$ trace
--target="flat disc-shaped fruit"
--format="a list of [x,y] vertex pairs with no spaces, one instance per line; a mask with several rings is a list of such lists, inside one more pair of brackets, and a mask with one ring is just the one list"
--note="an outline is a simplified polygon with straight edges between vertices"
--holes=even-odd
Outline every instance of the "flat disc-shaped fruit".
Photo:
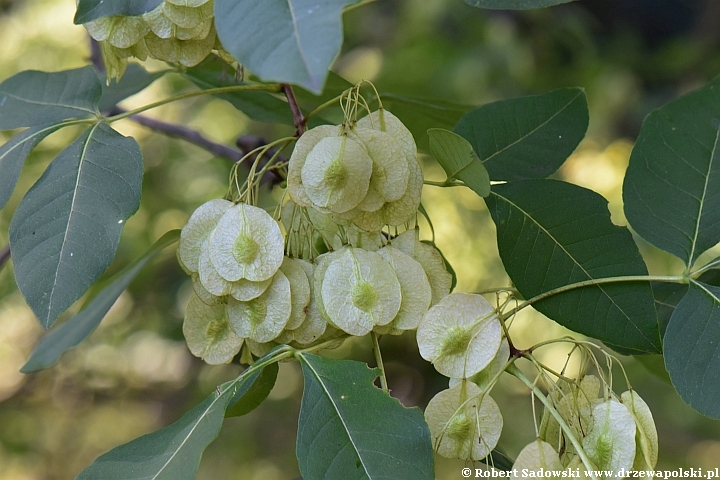
[[426,313],[417,330],[417,342],[421,356],[432,363],[440,374],[453,378],[465,378],[473,375],[488,366],[498,352],[502,337],[502,328],[492,305],[480,295],[463,293],[454,293],[447,296]]
[[272,278],[257,282],[252,281],[245,279],[241,279],[231,283],[230,291],[230,295],[237,300],[242,301],[248,301],[258,297],[265,292],[272,282]]
[[399,282],[391,266],[377,253],[346,246],[338,257],[332,261],[325,272],[321,289],[322,299],[326,313],[334,325],[352,335],[361,336],[370,332],[375,325],[387,325],[397,315],[402,300]]
[[178,256],[179,260],[184,267],[191,272],[197,272],[200,255],[200,250],[203,243],[208,237],[226,211],[233,206],[232,202],[222,199],[213,199],[203,204],[195,210],[181,232],[178,248]]
[[294,202],[299,205],[305,207],[313,205],[306,193],[303,185],[301,172],[308,155],[319,141],[327,137],[339,135],[342,131],[339,126],[321,125],[305,132],[297,141],[294,149],[289,160],[288,169],[287,184],[288,193]]
[[229,363],[239,351],[243,341],[233,330],[228,323],[225,303],[211,306],[204,303],[194,294],[187,305],[183,327],[183,333],[189,348],[193,355],[201,358],[208,364],[218,364]]
[[[368,195],[378,196],[385,202],[398,200],[404,195],[408,185],[409,171],[408,161],[399,145],[392,136],[384,132],[358,127],[350,131],[366,149],[373,162],[373,168]],[[363,208],[364,200],[360,205],[360,209],[373,210],[378,208]]]
[[497,444],[502,430],[503,422],[502,415],[495,401],[488,395],[479,396],[481,392],[477,386],[469,382],[464,383],[453,388],[442,391],[433,397],[428,404],[425,411],[425,417],[430,430],[433,446],[440,455],[447,458],[456,458],[468,460],[481,460],[487,456]]
[[431,292],[429,281],[421,265],[411,257],[398,249],[389,245],[376,251],[393,269],[398,279],[401,289],[401,306],[396,316],[391,322],[395,328],[403,330],[416,329],[430,306]]
[[633,390],[625,391],[621,396],[621,401],[631,413],[635,421],[637,430],[636,435],[636,455],[633,464],[633,470],[640,471],[654,470],[658,457],[658,436],[654,420],[651,412],[649,408],[642,398]]
[[214,295],[207,291],[200,280],[198,273],[192,273],[191,275],[193,290],[198,297],[204,303],[208,305],[216,305],[223,302],[223,297],[219,297]]
[[291,313],[291,302],[290,283],[282,271],[278,271],[273,278],[272,282],[266,291],[258,297],[247,302],[240,302],[230,298],[227,308],[230,324],[237,334],[244,338],[248,338],[261,343],[275,339],[286,326]]
[[305,192],[314,205],[325,208],[338,213],[345,212],[354,208],[361,202],[367,193],[372,172],[372,161],[361,144],[345,135],[326,137],[321,139],[308,154],[304,165],[301,171],[302,182],[304,186]]
[[368,128],[388,133],[401,147],[405,155],[409,158],[417,159],[417,148],[412,134],[396,116],[383,108],[379,109],[364,117],[357,122],[357,127],[362,128]]
[[220,276],[210,258],[209,240],[204,241],[200,253],[200,258],[198,264],[198,273],[201,284],[210,294],[221,297],[231,294],[233,284]]
[[175,38],[161,38],[152,32],[148,33],[145,38],[145,43],[150,55],[155,58],[161,60],[171,63],[178,63],[186,67],[192,67],[197,65],[209,55],[214,47],[216,38],[215,30],[211,29],[210,33],[204,39],[194,40],[182,40]]
[[[510,351],[509,344],[506,338],[503,338],[496,354],[492,361],[478,373],[470,377],[469,380],[476,384],[481,390],[483,390],[490,387],[493,380],[497,375],[503,371],[510,357]],[[453,387],[462,381],[462,379],[456,378],[450,378],[449,383],[449,388]]]
[[228,281],[236,281],[243,278],[256,282],[266,280],[272,277],[282,264],[284,253],[284,239],[278,223],[267,213],[260,208],[242,203],[231,208],[222,216],[209,239],[210,257],[219,274]]
[[310,344],[319,338],[326,331],[327,323],[317,308],[316,299],[317,297],[314,288],[314,278],[315,266],[309,262],[302,260],[297,260],[297,262],[303,269],[309,280],[310,292],[310,301],[305,310],[306,316],[302,324],[294,330],[286,330],[293,337],[288,341],[294,341],[302,345]]
[[141,17],[123,16],[111,16],[97,19],[84,24],[90,36],[97,41],[106,41],[113,46],[124,49],[128,48],[137,43],[148,33],[149,29]]
[[162,4],[153,10],[144,14],[142,17],[145,22],[153,33],[160,38],[165,39],[171,38],[175,36],[175,29],[178,27],[166,16],[165,16]]
[[419,234],[417,229],[411,229],[400,235],[391,241],[391,245],[409,255],[420,263],[425,271],[430,283],[432,294],[432,298],[431,305],[435,305],[447,295],[449,294],[452,284],[452,276],[447,270],[442,256],[438,250],[431,245],[426,244],[419,241]]
[[284,273],[290,282],[291,302],[291,310],[290,317],[285,328],[291,330],[298,328],[304,321],[306,317],[305,310],[309,303],[311,294],[310,289],[309,280],[302,266],[294,259],[288,257],[284,257],[280,270]]
[[182,6],[165,1],[162,5],[164,15],[177,25],[183,28],[193,28],[202,22],[213,17],[213,2],[207,2],[198,7]]
[[183,7],[199,7],[211,1],[212,0],[165,0],[165,2],[175,5]]
[[[533,473],[559,471],[563,470],[563,466],[557,453],[550,444],[539,439],[529,444],[522,449],[513,465],[513,471],[526,473],[533,472]],[[518,474],[512,478],[523,478],[527,476]]]
[[341,249],[336,251],[328,252],[319,256],[315,260],[315,266],[312,281],[312,295],[315,300],[318,311],[326,322],[333,323],[327,314],[322,297],[322,283],[327,269],[333,260],[339,257],[343,252]]
[[582,441],[582,446],[586,453],[597,469],[618,472],[622,469],[628,471],[632,468],[636,452],[636,446],[635,442],[636,428],[635,420],[629,410],[621,403],[613,399],[598,403],[593,409],[593,425],[586,437]]

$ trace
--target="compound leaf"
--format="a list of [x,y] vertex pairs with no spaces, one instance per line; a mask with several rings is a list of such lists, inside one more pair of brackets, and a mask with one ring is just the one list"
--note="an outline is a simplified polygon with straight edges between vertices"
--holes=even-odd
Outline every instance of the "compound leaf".
[[488,173],[483,164],[478,158],[469,142],[455,133],[447,130],[435,128],[427,130],[430,140],[430,151],[446,172],[448,180],[457,179],[461,180],[470,188],[481,197],[487,197],[490,193],[491,186]]
[[344,7],[360,0],[265,0],[261,2],[254,0],[215,0],[215,19],[218,35],[225,49],[244,65],[264,80],[297,84],[315,93],[321,92],[331,64],[339,52],[343,39],[341,14]]
[[571,2],[575,0],[465,0],[466,3],[472,6],[488,9],[490,9],[524,10],[542,8]]
[[720,340],[720,288],[693,281],[690,285],[687,293],[677,306],[671,317],[664,338],[664,351],[665,365],[673,384],[683,400],[700,413],[713,418],[720,418],[720,350],[717,345]]
[[31,373],[45,369],[55,364],[64,352],[80,343],[93,332],[122,293],[137,275],[157,253],[179,239],[180,230],[174,230],[167,233],[154,243],[149,250],[117,274],[108,286],[103,289],[82,311],[55,329],[47,333],[39,342],[28,361],[21,369],[21,373]]
[[688,265],[692,265],[699,255],[720,241],[720,114],[720,77],[706,86],[660,108],[646,117],[631,156],[623,187],[624,208],[627,219],[634,230],[648,242],[680,258]]
[[23,164],[30,153],[44,138],[61,127],[61,125],[55,124],[51,125],[30,128],[22,132],[17,134],[7,142],[0,149],[0,209],[2,209],[10,198],[19,179]]
[[164,1],[162,0],[79,0],[74,21],[77,25],[89,22],[99,18],[117,15],[132,16],[138,16],[148,12],[154,9]]
[[100,100],[98,109],[102,112],[106,112],[110,110],[123,100],[143,90],[156,80],[164,75],[167,71],[161,71],[150,73],[141,66],[135,63],[129,63],[126,70],[121,79],[117,82],[112,82],[108,85],[102,85],[102,96]]
[[98,123],[84,133],[58,155],[20,203],[9,228],[11,250],[18,287],[44,328],[49,328],[61,313],[82,295],[106,269],[114,257],[124,222],[136,211],[139,205],[143,170],[142,158],[139,146],[134,139],[122,136],[103,123]]
[[[495,186],[486,201],[496,226],[500,256],[510,277],[524,298],[528,299],[570,284],[611,277],[647,275],[647,269],[628,230],[612,224],[606,201],[596,193],[578,186],[554,180],[539,179],[518,181]],[[595,338],[634,353],[660,353],[661,345],[652,290],[648,282],[618,282],[577,288],[550,296],[533,304],[537,310],[570,329]]]
[[456,133],[468,140],[489,173],[492,180],[516,180],[532,178],[544,178],[555,172],[565,161],[585,136],[589,120],[588,107],[584,91],[580,88],[564,88],[540,95],[523,97],[491,103],[472,110],[462,117],[454,129]]
[[330,478],[417,480],[434,479],[433,454],[429,430],[422,413],[416,408],[407,408],[372,384],[379,373],[360,362],[328,359],[310,354],[299,354],[304,376],[304,390],[298,427],[297,454],[301,473],[305,479]]
[[94,68],[89,66],[77,69],[50,73],[30,70],[21,72],[5,80],[0,86],[0,131],[56,123],[73,118],[91,118],[97,116],[97,105],[103,90]]

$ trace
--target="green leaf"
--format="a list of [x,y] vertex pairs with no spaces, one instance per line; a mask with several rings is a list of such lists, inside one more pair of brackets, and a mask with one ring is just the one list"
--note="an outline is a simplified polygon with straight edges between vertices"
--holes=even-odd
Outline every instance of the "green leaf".
[[10,198],[19,179],[23,164],[30,153],[45,137],[62,127],[63,125],[56,124],[31,128],[17,134],[0,148],[0,209],[2,209]]
[[571,2],[575,0],[465,0],[466,3],[472,6],[488,9],[524,10],[542,8]]
[[94,68],[89,66],[78,69],[56,72],[24,71],[9,78],[0,84],[0,130],[5,130],[57,123],[70,118],[94,118],[97,114],[97,105],[103,90]]
[[487,197],[490,193],[491,186],[488,173],[483,164],[479,159],[468,141],[453,132],[442,129],[435,128],[427,130],[430,140],[430,151],[446,172],[448,180],[456,179],[461,180],[470,188],[481,197]]
[[587,102],[584,91],[580,88],[564,88],[544,94],[494,102],[475,109],[463,116],[453,130],[469,141],[488,171],[492,180],[515,180],[547,177],[557,170],[575,149],[585,135],[589,119]]
[[300,471],[305,479],[378,479],[411,480],[434,479],[433,454],[429,430],[422,413],[416,408],[407,408],[372,384],[378,373],[360,362],[328,359],[310,354],[298,354],[304,376],[304,392],[301,407],[296,448]]
[[359,0],[326,0],[319,2],[312,0],[265,0],[261,2],[254,0],[215,0],[215,23],[219,37],[225,49],[239,61],[263,80],[297,84],[315,93],[321,92],[330,66],[339,52],[343,39],[341,14],[345,6],[358,3]]
[[501,470],[508,472],[512,470],[514,462],[515,461],[511,458],[501,450],[496,448],[491,451],[489,458],[481,460],[482,462],[495,468]]
[[720,131],[720,77],[706,86],[652,112],[645,120],[630,159],[623,186],[624,211],[631,227],[648,242],[680,258],[688,265],[692,265],[699,255],[720,241]]
[[669,384],[672,384],[670,377],[665,367],[664,359],[663,355],[657,354],[653,354],[649,355],[635,355],[634,357],[638,362],[644,366],[646,370],[661,380]]
[[234,380],[224,384],[176,422],[164,428],[120,446],[101,456],[77,476],[75,480],[194,480],[201,458],[206,447],[218,436],[227,409],[236,398],[245,383],[254,381],[263,365],[271,362],[278,351],[273,351],[261,359],[257,363]]
[[148,12],[154,9],[164,1],[162,0],[79,0],[75,17],[73,22],[78,25],[89,22],[96,19],[115,15],[138,16]]
[[[237,92],[218,94],[217,96],[228,102],[254,120],[271,123],[280,123],[288,125],[295,125],[287,102],[265,91],[241,91]],[[207,89],[242,84],[234,79],[234,67],[216,57],[207,59],[197,66],[186,70],[182,75],[203,89]]]
[[676,283],[652,282],[652,286],[658,318],[659,329],[661,337],[663,337],[670,319],[677,305],[685,295],[689,285]]
[[137,275],[157,253],[179,239],[180,230],[174,230],[167,233],[154,243],[149,250],[114,276],[110,284],[101,291],[81,312],[69,319],[64,323],[44,336],[38,344],[27,362],[21,369],[21,373],[31,373],[45,369],[55,364],[64,352],[80,343],[92,333],[122,293]]
[[[508,274],[523,297],[528,299],[570,284],[610,277],[647,275],[647,269],[628,230],[612,224],[606,200],[595,192],[567,183],[554,180],[538,179],[520,181],[494,186],[491,195],[486,200],[497,230],[499,252]],[[635,353],[660,353],[661,346],[653,295],[649,282],[619,282],[577,288],[551,296],[533,304],[537,310],[568,328]]]
[[[143,90],[166,73],[166,71],[162,71],[150,73],[141,66],[135,63],[130,63],[119,82],[112,82],[108,85],[102,84],[102,96],[100,100],[98,109],[102,112],[106,112],[110,110],[123,100]],[[101,80],[104,80],[104,73]]]
[[717,345],[720,340],[720,288],[693,281],[689,287],[687,294],[677,306],[669,322],[664,339],[664,350],[665,364],[673,384],[683,400],[699,412],[711,418],[720,418],[720,350]]
[[225,417],[235,417],[244,415],[250,412],[256,408],[268,397],[276,382],[279,369],[277,363],[273,363],[259,371],[257,377],[243,384],[234,398],[228,405],[233,405],[226,410]]
[[428,138],[426,134],[428,129],[435,128],[453,129],[456,124],[472,107],[467,105],[458,104],[434,99],[417,98],[389,93],[381,93],[381,99],[384,107],[398,117],[412,133],[420,150],[429,151]]
[[143,170],[142,158],[139,146],[134,139],[122,136],[103,123],[98,123],[84,133],[55,158],[41,177],[21,201],[9,227],[11,251],[18,287],[44,328],[49,328],[61,313],[82,295],[106,269],[114,257],[124,222],[136,211],[139,205]]

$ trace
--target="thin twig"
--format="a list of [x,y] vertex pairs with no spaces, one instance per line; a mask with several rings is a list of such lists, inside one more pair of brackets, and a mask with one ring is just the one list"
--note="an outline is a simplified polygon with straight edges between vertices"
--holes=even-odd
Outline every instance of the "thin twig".
[[10,245],[8,245],[0,251],[0,270],[10,258],[11,254],[10,253]]
[[281,88],[286,97],[293,116],[297,136],[301,136],[306,130],[306,120],[299,106],[291,85],[283,83],[285,84],[281,84]]

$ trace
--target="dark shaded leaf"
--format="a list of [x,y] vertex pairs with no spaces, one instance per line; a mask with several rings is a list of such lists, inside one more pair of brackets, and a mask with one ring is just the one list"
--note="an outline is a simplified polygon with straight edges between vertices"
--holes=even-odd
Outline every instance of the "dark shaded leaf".
[[296,84],[316,93],[321,93],[331,63],[337,55],[342,44],[342,11],[345,6],[357,3],[359,0],[266,0],[260,2],[254,0],[215,0],[215,21],[218,35],[225,49],[244,65],[264,80]]
[[665,364],[673,384],[683,400],[699,412],[712,418],[720,418],[720,350],[718,346],[720,342],[720,288],[692,281],[686,295],[677,306],[669,322],[664,339],[664,350]]
[[98,123],[84,133],[58,155],[20,203],[9,228],[11,250],[18,287],[44,328],[49,328],[58,317],[83,294],[106,269],[114,257],[124,222],[136,211],[139,205],[143,170],[142,157],[138,144],[134,139],[122,136],[103,123]]
[[646,370],[661,380],[669,384],[672,384],[670,377],[665,367],[664,359],[663,355],[657,354],[650,355],[637,355],[633,357],[644,366]]
[[58,123],[69,118],[91,118],[97,116],[97,105],[103,90],[94,68],[89,66],[78,69],[56,72],[24,71],[9,78],[0,84],[0,130],[6,130]]
[[462,137],[448,130],[435,128],[427,131],[430,141],[430,151],[445,171],[449,180],[457,179],[462,181],[470,188],[481,197],[487,197],[490,193],[491,185],[487,170],[477,156],[469,142]]
[[664,336],[669,320],[677,305],[687,292],[688,285],[676,283],[656,282],[652,282],[652,286],[658,318],[659,329],[661,337]]
[[720,154],[718,129],[720,122],[720,77],[706,86],[660,108],[646,117],[631,156],[623,187],[624,210],[631,227],[648,242],[680,258],[688,265],[692,265],[701,253],[720,242]]
[[453,130],[469,141],[488,171],[492,180],[515,180],[547,177],[556,171],[572,153],[585,135],[589,119],[587,102],[584,91],[580,88],[564,88],[544,94],[494,102],[475,109],[463,116]]
[[466,3],[472,6],[488,9],[517,10],[522,10],[542,8],[571,2],[575,0],[465,0]]
[[89,22],[96,19],[115,15],[138,16],[148,12],[154,9],[164,1],[162,0],[79,0],[74,21],[77,25]]
[[242,385],[235,396],[229,403],[229,407],[225,413],[225,417],[235,417],[244,415],[250,412],[256,408],[265,400],[272,390],[276,382],[279,369],[277,363],[273,363],[264,368]]
[[433,454],[429,430],[422,413],[416,408],[407,408],[372,384],[379,372],[370,369],[363,363],[353,361],[328,359],[310,354],[298,354],[302,366],[305,382],[298,429],[297,452],[300,471],[305,479],[378,479],[411,480],[434,479]]
[[[98,109],[102,112],[106,112],[110,110],[123,100],[138,93],[143,90],[166,73],[165,71],[150,73],[141,66],[135,63],[129,63],[125,72],[119,82],[112,82],[108,85],[103,84],[102,89],[102,96],[99,103]],[[104,74],[100,80],[104,82]]]
[[32,150],[47,136],[62,127],[63,125],[56,124],[31,128],[17,134],[0,148],[0,209],[2,209],[10,198],[14,190],[21,173],[22,168],[26,159]]
[[93,332],[122,293],[137,275],[157,253],[179,239],[180,230],[173,230],[164,235],[145,253],[117,274],[108,286],[103,289],[82,311],[55,329],[47,333],[39,342],[28,361],[21,369],[21,373],[31,373],[45,369],[55,364],[64,352],[80,343]]
[[[486,201],[497,228],[499,253],[508,274],[523,297],[528,299],[566,285],[608,277],[647,275],[647,269],[628,230],[612,224],[606,200],[596,193],[578,186],[554,180],[539,179],[519,181],[495,186]],[[660,353],[661,345],[652,290],[648,282],[619,282],[578,288],[554,295],[532,304],[537,310],[570,329],[601,340],[633,353]]]

